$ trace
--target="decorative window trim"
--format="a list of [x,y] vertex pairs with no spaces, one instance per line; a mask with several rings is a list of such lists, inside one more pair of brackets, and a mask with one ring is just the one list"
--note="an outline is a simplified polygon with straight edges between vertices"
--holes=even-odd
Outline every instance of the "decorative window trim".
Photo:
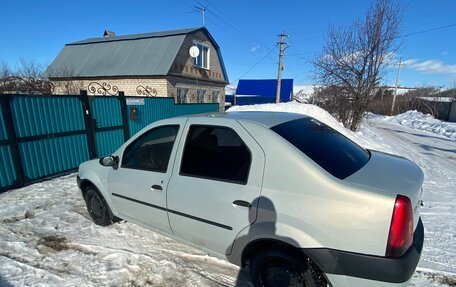
[[221,92],[219,91],[212,91],[212,103],[220,103],[219,96]]
[[207,92],[206,90],[202,89],[197,89],[197,100],[196,98],[197,103],[205,103],[205,96]]
[[[181,87],[177,87],[176,94],[176,103],[179,104],[187,103],[189,101],[188,96],[189,90],[190,90],[189,88]],[[182,91],[184,91],[184,95],[183,96],[179,93],[180,89]]]

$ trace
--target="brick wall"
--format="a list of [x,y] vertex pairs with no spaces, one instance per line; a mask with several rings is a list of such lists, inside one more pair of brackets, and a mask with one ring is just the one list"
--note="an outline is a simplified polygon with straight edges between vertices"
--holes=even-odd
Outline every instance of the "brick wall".
[[219,92],[216,102],[219,103],[220,111],[224,111],[225,97],[225,85],[221,84],[199,81],[197,85],[195,80],[186,79],[175,77],[169,77],[168,82],[168,90],[169,96],[176,97],[178,88],[184,88],[188,89],[187,100],[188,103],[197,103],[197,90],[200,89],[206,91],[204,99],[205,103],[214,103],[213,92]]
[[[77,80],[73,81],[72,88],[74,90],[87,90],[89,95],[94,95],[98,94],[97,91],[93,92],[89,89],[89,83],[96,82],[100,84],[106,83],[112,86],[116,86],[119,90],[124,92],[128,96],[140,96],[139,91],[140,92],[146,88],[152,91],[154,95],[161,97],[168,97],[168,82],[165,78],[159,79],[120,79],[103,79],[81,80]],[[55,87],[55,94],[69,94],[65,84],[70,81],[59,81],[53,80]],[[98,87],[98,85],[91,85],[94,87]],[[144,88],[140,87],[138,88],[141,84]]]

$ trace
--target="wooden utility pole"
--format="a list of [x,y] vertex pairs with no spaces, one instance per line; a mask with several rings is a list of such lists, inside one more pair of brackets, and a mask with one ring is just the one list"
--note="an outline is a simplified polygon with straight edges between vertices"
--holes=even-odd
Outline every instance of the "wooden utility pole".
[[390,115],[391,114],[392,116],[394,109],[397,93],[397,90],[399,82],[400,71],[402,64],[402,59],[401,57],[398,65],[398,69],[396,81],[394,93],[393,98],[391,109]]
[[280,45],[279,60],[278,70],[277,81],[276,102],[276,103],[280,103],[281,79],[281,73],[283,69],[283,65],[282,61],[285,49],[288,48],[288,44],[284,42],[286,36],[287,37],[289,36],[283,33],[278,35],[280,37],[280,41],[278,44]]

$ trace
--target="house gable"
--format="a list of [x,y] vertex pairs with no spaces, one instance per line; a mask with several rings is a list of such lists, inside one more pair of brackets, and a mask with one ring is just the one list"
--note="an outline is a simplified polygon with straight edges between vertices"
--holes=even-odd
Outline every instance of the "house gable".
[[[181,77],[213,82],[224,84],[228,83],[228,77],[224,65],[223,59],[219,47],[205,27],[187,34],[169,71],[168,75],[177,77]],[[194,65],[193,60],[189,53],[190,48],[197,44],[201,44],[204,46],[209,48],[209,58],[208,56],[209,67],[207,68],[198,67]]]

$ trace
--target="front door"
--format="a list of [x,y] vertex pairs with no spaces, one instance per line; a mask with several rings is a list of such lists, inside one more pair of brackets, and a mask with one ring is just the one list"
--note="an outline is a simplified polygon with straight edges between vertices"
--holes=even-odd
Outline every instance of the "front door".
[[187,136],[180,141],[179,151],[174,168],[174,174],[168,187],[168,208],[170,224],[174,234],[209,251],[222,255],[230,253],[233,241],[241,230],[248,227],[255,220],[256,214],[255,206],[251,206],[260,194],[264,163],[264,155],[260,147],[239,123],[232,121],[228,124],[222,119],[211,119],[211,125],[205,125],[205,118],[190,118],[186,124]]
[[166,206],[166,192],[171,175],[176,149],[176,140],[180,134],[181,127],[184,122],[182,119],[176,119],[176,123],[164,126],[160,126],[152,128],[133,140],[123,151],[118,168],[110,170],[109,177],[109,189],[113,203],[119,212],[121,217],[125,219],[146,225],[166,233],[171,233],[168,221]]

